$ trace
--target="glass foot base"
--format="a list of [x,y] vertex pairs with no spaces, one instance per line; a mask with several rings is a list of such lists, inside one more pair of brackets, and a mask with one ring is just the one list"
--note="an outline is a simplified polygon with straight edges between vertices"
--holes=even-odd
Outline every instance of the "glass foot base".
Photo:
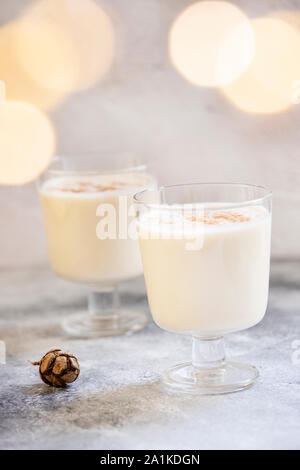
[[169,391],[179,392],[192,394],[207,395],[223,394],[240,391],[249,387],[254,384],[259,375],[257,369],[250,365],[232,362],[226,362],[222,367],[206,369],[197,369],[190,363],[180,364],[173,367],[164,373],[162,379],[164,384]]
[[132,311],[122,311],[116,315],[111,314],[111,315],[105,317],[89,315],[88,311],[69,316],[68,318],[64,320],[62,326],[65,333],[70,336],[81,338],[92,338],[112,336],[124,335],[133,333],[142,329],[146,326],[148,319],[145,313]]

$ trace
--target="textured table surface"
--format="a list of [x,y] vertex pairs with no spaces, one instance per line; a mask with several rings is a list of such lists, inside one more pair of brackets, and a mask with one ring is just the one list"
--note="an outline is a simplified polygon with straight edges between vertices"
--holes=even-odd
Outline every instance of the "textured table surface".
[[[247,391],[215,397],[169,395],[160,388],[159,373],[169,366],[190,359],[190,338],[163,332],[150,321],[146,329],[130,337],[107,338],[99,340],[77,340],[65,338],[59,328],[61,318],[85,307],[85,289],[58,279],[48,270],[23,271],[0,271],[0,340],[5,341],[7,353],[6,364],[0,364],[0,447],[6,449],[259,449],[300,449],[300,262],[277,262],[272,265],[271,287],[268,311],[261,324],[248,330],[230,335],[227,339],[227,356],[256,365],[261,375],[256,385]],[[66,390],[53,389],[40,382],[37,369],[27,363],[26,359],[37,360],[51,347],[67,348],[77,355],[81,364],[81,377]],[[138,308],[147,309],[142,280],[124,286],[123,301]]]

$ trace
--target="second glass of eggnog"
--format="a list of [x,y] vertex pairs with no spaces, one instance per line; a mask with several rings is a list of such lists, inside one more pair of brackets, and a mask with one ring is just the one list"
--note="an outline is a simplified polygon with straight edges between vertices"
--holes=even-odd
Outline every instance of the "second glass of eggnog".
[[251,327],[261,321],[266,311],[268,295],[271,227],[271,194],[266,188],[251,185],[233,184],[192,184],[166,187],[157,190],[140,192],[135,197],[139,212],[138,226],[142,259],[150,309],[155,322],[162,328],[177,333],[191,335],[193,339],[192,362],[178,365],[163,374],[164,383],[170,388],[189,393],[212,394],[232,392],[246,388],[253,384],[259,373],[253,366],[226,361],[222,335]]
[[[122,165],[122,160],[110,155],[106,164],[107,168],[101,169],[86,170],[88,158],[59,159],[56,165],[63,168],[51,168],[43,175],[39,184],[39,190],[50,261],[53,271],[59,276],[67,280],[89,286],[88,307],[90,315],[85,312],[72,316],[64,321],[64,329],[73,336],[90,337],[117,335],[133,332],[142,328],[146,322],[146,315],[142,312],[125,310],[121,307],[117,288],[120,283],[134,278],[142,274],[142,267],[137,238],[134,233],[136,218],[133,209],[133,195],[140,189],[155,187],[154,179],[148,174],[144,165],[130,167]],[[97,165],[101,167],[104,159],[99,157]]]

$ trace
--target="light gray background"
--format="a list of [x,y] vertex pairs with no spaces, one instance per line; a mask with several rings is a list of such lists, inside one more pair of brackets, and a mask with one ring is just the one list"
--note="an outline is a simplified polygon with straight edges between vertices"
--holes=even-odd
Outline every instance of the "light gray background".
[[[167,53],[167,36],[169,27],[178,13],[192,1],[184,0],[97,0],[110,16],[116,33],[117,52],[113,67],[103,80],[90,90],[70,96],[62,105],[50,114],[56,130],[58,153],[69,155],[73,153],[96,152],[115,151],[130,150],[153,160],[155,169],[162,183],[217,180],[250,182],[269,186],[274,192],[273,257],[300,257],[299,238],[300,167],[299,162],[299,129],[300,105],[294,105],[288,111],[275,115],[255,116],[238,111],[216,90],[200,89],[186,82],[171,66]],[[0,233],[0,267],[26,266],[42,266],[48,263],[38,203],[34,183],[23,187],[0,187],[1,228]],[[252,18],[276,10],[289,9],[300,10],[300,0],[238,0],[232,1]],[[1,0],[0,5],[0,23],[4,24],[16,17],[29,2],[28,0]]]

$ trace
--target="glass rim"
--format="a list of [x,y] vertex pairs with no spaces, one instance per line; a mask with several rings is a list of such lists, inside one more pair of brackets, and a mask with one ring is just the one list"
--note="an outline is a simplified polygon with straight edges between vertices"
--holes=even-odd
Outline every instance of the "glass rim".
[[156,189],[145,189],[136,193],[133,198],[134,199],[134,203],[149,209],[170,210],[177,210],[181,207],[187,206],[189,204],[208,207],[214,205],[217,201],[198,202],[188,203],[181,202],[169,204],[163,203],[164,204],[156,203],[147,203],[141,199],[144,195],[153,193],[159,193],[166,190],[191,188],[209,186],[240,187],[256,189],[265,192],[263,196],[256,198],[248,199],[244,201],[236,202],[226,202],[225,200],[219,203],[218,209],[227,208],[235,208],[253,205],[258,205],[272,198],[272,191],[265,186],[248,183],[222,182],[207,182],[199,183],[185,183],[169,185],[164,185]]
[[[122,165],[119,166],[121,167],[102,169],[86,169],[70,170],[61,168],[51,168],[51,165],[62,161],[63,156],[57,155],[53,157],[51,164],[44,172],[41,176],[47,174],[51,174],[55,176],[77,176],[75,175],[89,176],[105,174],[116,174],[134,172],[138,172],[146,170],[148,166],[147,163],[143,163],[135,165],[130,165],[122,167]],[[78,157],[81,155],[97,155],[97,153],[89,153],[87,154],[81,154],[75,155]],[[122,155],[122,153],[116,153],[114,153],[118,155]]]

